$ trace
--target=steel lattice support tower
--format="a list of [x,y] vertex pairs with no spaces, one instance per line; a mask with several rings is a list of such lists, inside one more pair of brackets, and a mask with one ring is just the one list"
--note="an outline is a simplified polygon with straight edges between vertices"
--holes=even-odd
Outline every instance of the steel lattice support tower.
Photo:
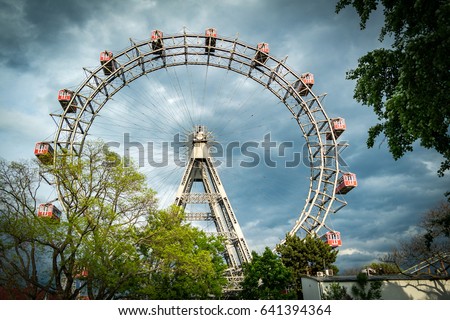
[[[209,152],[210,135],[205,126],[195,126],[194,132],[188,140],[190,155],[188,162],[176,195],[175,204],[184,208],[189,204],[207,204],[209,207],[209,212],[186,212],[186,220],[191,221],[213,221],[217,234],[226,239],[226,248],[224,255],[226,261],[228,265],[227,276],[231,285],[236,286],[242,277],[241,270],[241,265],[245,262],[249,262],[251,258],[250,252],[239,224],[233,211],[226,193],[217,171],[213,164],[213,159]],[[192,188],[195,182],[202,185],[203,192],[193,192]]]

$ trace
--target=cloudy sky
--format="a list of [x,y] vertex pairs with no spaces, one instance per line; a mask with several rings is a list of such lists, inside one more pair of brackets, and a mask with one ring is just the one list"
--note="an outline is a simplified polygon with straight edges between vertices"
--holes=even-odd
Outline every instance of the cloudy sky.
[[[131,39],[138,41],[148,39],[151,29],[161,29],[165,35],[183,33],[203,33],[206,27],[216,27],[220,36],[236,38],[253,46],[262,41],[270,43],[271,55],[280,59],[287,57],[286,63],[298,73],[313,72],[316,80],[313,90],[317,94],[328,93],[323,104],[329,116],[346,118],[347,130],[342,137],[350,146],[342,153],[349,170],[357,174],[359,186],[344,198],[349,204],[326,221],[329,226],[342,232],[343,242],[337,263],[341,269],[358,267],[375,260],[386,253],[401,240],[415,233],[417,222],[423,212],[442,201],[449,185],[449,177],[439,178],[435,175],[442,158],[436,153],[416,146],[414,152],[397,161],[393,160],[381,138],[373,149],[366,148],[367,129],[378,120],[368,107],[359,105],[353,98],[354,82],[345,79],[345,72],[356,66],[358,57],[371,50],[389,44],[378,42],[378,34],[384,18],[379,14],[373,14],[364,32],[359,29],[359,20],[353,9],[348,8],[337,15],[334,11],[335,1],[326,0],[308,1],[216,0],[206,1],[182,0],[142,0],[116,1],[0,0],[0,62],[2,69],[0,80],[0,136],[3,146],[0,156],[8,160],[30,159],[36,141],[52,140],[57,127],[48,113],[60,112],[56,91],[62,88],[76,89],[84,79],[83,67],[94,69],[98,67],[99,52],[108,49],[116,53],[128,47]],[[262,162],[254,168],[244,168],[239,164],[248,159],[236,151],[228,166],[224,156],[218,170],[251,250],[262,251],[265,246],[273,247],[291,229],[305,201],[310,170],[301,163],[295,168],[285,168],[284,162],[297,151],[301,151],[304,141],[288,112],[270,93],[245,78],[220,70],[181,67],[159,71],[138,80],[115,96],[103,109],[90,130],[90,138],[119,142],[123,147],[126,134],[129,140],[144,145],[144,170],[151,186],[158,191],[162,207],[171,202],[184,169],[173,163],[173,150],[168,150],[169,164],[161,168],[148,165],[149,153],[156,159],[162,159],[164,142],[171,143],[178,132],[183,136],[196,124],[207,125],[217,141],[226,148],[230,143],[261,142],[268,133],[275,143],[292,142],[293,146],[284,157],[274,153],[275,169]],[[135,156],[139,150],[131,146],[129,153]],[[262,156],[262,148],[254,148],[254,152]],[[148,143],[153,141],[155,148],[150,150]],[[47,200],[53,197],[49,189]]]

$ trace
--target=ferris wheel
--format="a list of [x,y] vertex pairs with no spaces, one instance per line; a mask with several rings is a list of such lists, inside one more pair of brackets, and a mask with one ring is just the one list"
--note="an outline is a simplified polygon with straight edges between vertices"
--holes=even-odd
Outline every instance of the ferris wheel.
[[[264,42],[252,46],[237,39],[218,35],[214,28],[208,28],[203,35],[184,31],[178,34],[166,35],[160,30],[153,30],[149,38],[142,41],[130,40],[130,46],[120,52],[102,51],[100,55],[100,65],[92,69],[85,69],[86,78],[76,89],[61,89],[58,93],[58,99],[62,108],[60,112],[51,114],[58,127],[53,140],[36,143],[35,154],[43,163],[52,165],[58,157],[69,152],[76,156],[80,156],[89,133],[101,116],[100,111],[123,89],[132,87],[132,83],[142,77],[157,76],[159,70],[170,70],[182,66],[203,66],[207,68],[235,74],[244,79],[249,79],[287,108],[287,117],[294,120],[305,142],[309,172],[309,177],[302,182],[308,184],[304,204],[290,230],[286,230],[290,235],[299,234],[309,234],[324,237],[327,242],[334,247],[341,245],[339,232],[327,225],[326,220],[330,213],[335,213],[347,204],[342,196],[357,185],[355,174],[342,170],[340,163],[340,152],[348,145],[344,142],[340,142],[339,138],[346,128],[345,120],[341,118],[329,118],[322,104],[324,95],[316,95],[312,90],[314,83],[314,75],[308,72],[297,74],[286,63],[286,59],[278,59],[270,54],[269,44]],[[43,215],[51,215],[54,206],[48,205],[38,211]],[[158,123],[152,122],[156,126],[160,126],[164,119],[160,119]]]

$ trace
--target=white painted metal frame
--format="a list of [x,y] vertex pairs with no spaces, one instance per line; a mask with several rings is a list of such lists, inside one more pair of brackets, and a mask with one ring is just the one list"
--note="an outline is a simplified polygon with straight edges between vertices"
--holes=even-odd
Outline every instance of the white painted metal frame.
[[[310,169],[309,189],[304,206],[289,233],[316,234],[320,236],[331,229],[324,224],[329,213],[334,213],[346,205],[346,201],[336,195],[335,188],[340,171],[339,164],[339,153],[344,145],[339,143],[332,130],[332,124],[321,103],[322,96],[317,96],[309,87],[307,95],[300,95],[296,88],[296,84],[304,80],[285,64],[286,59],[280,60],[270,55],[263,64],[255,60],[258,47],[246,44],[235,38],[217,37],[214,53],[210,52],[205,44],[206,36],[201,34],[190,34],[186,33],[166,36],[162,37],[163,47],[153,51],[151,39],[135,43],[130,38],[131,46],[122,51],[114,54],[115,71],[106,76],[100,66],[93,70],[85,69],[86,78],[80,86],[74,91],[74,95],[69,105],[76,103],[76,113],[67,112],[69,108],[60,114],[51,114],[58,127],[53,142],[56,158],[60,155],[69,153],[75,156],[80,155],[88,132],[96,117],[108,101],[114,94],[140,77],[161,69],[182,65],[201,65],[229,70],[253,80],[268,90],[286,105],[291,117],[295,119],[306,142]],[[332,140],[326,140],[326,134],[331,134]]]
[[[185,212],[187,221],[213,221],[215,225],[216,234],[226,239],[224,257],[228,266],[226,273],[228,280],[228,290],[236,290],[243,279],[241,266],[251,261],[251,255],[243,233],[229,201],[223,185],[216,169],[209,151],[211,135],[207,131],[206,127],[198,125],[195,129],[188,142],[188,146],[190,151],[189,160],[182,178],[177,192],[175,198],[175,204],[184,208],[189,204],[208,204],[211,211],[207,213],[201,212]],[[204,193],[192,193],[192,188],[195,182],[203,184]]]

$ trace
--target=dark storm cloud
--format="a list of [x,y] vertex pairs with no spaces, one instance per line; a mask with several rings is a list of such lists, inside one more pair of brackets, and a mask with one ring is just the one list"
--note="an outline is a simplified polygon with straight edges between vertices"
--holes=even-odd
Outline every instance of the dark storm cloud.
[[[120,1],[115,0],[103,1],[80,0],[74,1],[48,0],[43,1],[27,0],[0,0],[1,9],[0,14],[0,33],[0,62],[9,67],[24,70],[30,67],[31,63],[36,60],[41,64],[41,59],[49,59],[52,51],[56,57],[62,50],[83,46],[85,41],[83,32],[88,28],[91,35],[104,32],[102,26],[107,25],[113,26],[112,33],[123,27],[118,20],[118,25],[114,26],[114,15],[118,17],[129,12],[129,9],[150,2],[142,0]],[[45,51],[46,57],[41,56]],[[100,35],[97,41],[101,40]]]
[[0,5],[2,8],[0,11],[0,31],[1,29],[0,38],[0,61],[8,66],[15,67],[26,63],[23,52],[26,50],[27,44],[26,46],[27,41],[31,41],[31,27],[24,22],[23,17],[23,13],[21,9],[22,3],[19,1],[13,1],[1,0]]
[[31,59],[35,53],[38,54],[40,49],[47,46],[62,46],[66,43],[72,40],[64,36],[64,32],[68,27],[77,26],[82,26],[92,15],[99,6],[100,2],[92,1],[47,1],[13,0],[1,0],[0,4],[2,8],[0,12],[1,17],[0,22],[0,28],[2,31],[0,35],[0,46],[2,49],[0,55],[1,61],[9,67],[22,69],[28,67]]
[[[344,244],[343,250],[352,250],[357,248],[366,255],[372,253],[374,259],[384,255],[401,241],[408,239],[424,212],[435,206],[438,202],[443,200],[443,194],[448,187],[448,178],[438,179],[436,175],[437,165],[434,169],[428,167],[430,163],[434,163],[437,155],[418,148],[414,153],[408,154],[402,159],[395,161],[385,152],[377,149],[361,152],[360,159],[356,157],[352,159],[352,170],[358,173],[359,187],[345,197],[349,205],[331,219],[335,227],[342,232]],[[340,258],[340,264],[350,266],[355,263],[350,255],[345,255]]]

